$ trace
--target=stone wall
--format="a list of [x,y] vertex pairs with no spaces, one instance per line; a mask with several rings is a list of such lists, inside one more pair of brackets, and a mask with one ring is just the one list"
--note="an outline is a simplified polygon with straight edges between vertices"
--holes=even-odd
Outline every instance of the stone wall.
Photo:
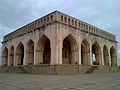
[[119,71],[119,68],[116,66],[113,67],[109,66],[98,66],[96,69],[89,73],[87,73],[90,69],[92,66],[84,66],[80,65],[82,66],[74,65],[35,65],[33,66],[20,66],[10,67],[12,66],[6,67],[4,66],[0,67],[0,72],[5,73],[19,73],[34,74],[43,74],[58,75],[73,75],[84,74],[88,74],[97,73],[95,74],[102,73],[114,73]]

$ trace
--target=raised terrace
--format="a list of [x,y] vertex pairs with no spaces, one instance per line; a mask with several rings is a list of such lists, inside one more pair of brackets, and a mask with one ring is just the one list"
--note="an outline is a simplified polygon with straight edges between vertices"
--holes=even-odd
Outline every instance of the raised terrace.
[[23,35],[27,33],[29,33],[37,29],[39,29],[48,25],[52,23],[57,22],[68,25],[68,26],[78,29],[82,31],[86,31],[85,32],[93,34],[104,38],[107,39],[114,41],[116,41],[116,39],[115,35],[112,34],[108,32],[101,30],[101,29],[87,23],[82,21],[70,16],[65,14],[58,11],[55,11],[43,17],[28,24],[24,26],[9,34],[5,36],[4,37],[3,42],[6,42],[10,40],[18,37]]

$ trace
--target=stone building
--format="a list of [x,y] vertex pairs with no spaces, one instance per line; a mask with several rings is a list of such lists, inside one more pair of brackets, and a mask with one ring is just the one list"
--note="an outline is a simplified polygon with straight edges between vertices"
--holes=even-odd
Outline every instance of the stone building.
[[116,67],[118,66],[118,62],[117,45],[116,36],[108,32],[101,30],[101,29],[82,21],[58,11],[55,11],[43,17],[24,26],[9,34],[5,36],[4,37],[2,44],[2,57],[1,66],[26,66],[47,65],[57,65],[62,67],[62,65],[77,65],[81,67],[82,65],[85,68],[84,66],[90,66],[95,66],[93,65],[99,66]]

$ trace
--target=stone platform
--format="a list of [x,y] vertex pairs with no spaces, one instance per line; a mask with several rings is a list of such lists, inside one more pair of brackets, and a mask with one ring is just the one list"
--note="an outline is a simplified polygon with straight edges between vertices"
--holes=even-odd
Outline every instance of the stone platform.
[[47,74],[54,75],[69,74],[73,75],[82,74],[97,73],[108,73],[117,72],[119,71],[119,67],[117,66],[91,66],[75,65],[33,65],[29,66],[4,66],[0,67],[0,72],[13,73],[22,73],[37,74]]

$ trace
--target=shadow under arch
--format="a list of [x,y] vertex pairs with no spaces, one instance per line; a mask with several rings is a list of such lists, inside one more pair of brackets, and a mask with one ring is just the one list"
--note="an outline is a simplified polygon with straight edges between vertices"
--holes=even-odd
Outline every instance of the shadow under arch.
[[103,50],[103,55],[104,65],[109,65],[109,58],[108,49],[106,45],[104,45]]
[[9,57],[10,55],[9,64],[11,66],[13,66],[14,62],[14,48],[13,44],[10,48],[10,53]]
[[36,51],[36,56],[37,54],[36,59],[36,63],[39,64],[50,64],[51,60],[51,49],[50,45],[51,47],[50,43],[51,45],[50,40],[46,35],[43,34],[42,36],[38,41]]
[[17,47],[16,50],[16,64],[19,65],[23,65],[24,61],[24,45],[20,42]]
[[88,41],[85,39],[84,39],[81,44],[81,65],[90,65],[90,58],[89,60],[90,54],[90,49]]
[[77,64],[78,62],[78,47],[76,39],[71,35],[73,34],[69,34],[63,41],[62,55],[62,64]]
[[30,39],[27,43],[26,54],[26,65],[33,65],[34,63],[34,44],[33,40]]
[[111,66],[116,66],[117,64],[117,58],[116,51],[113,45],[110,49],[110,53],[111,61]]
[[101,50],[100,46],[97,41],[92,45],[92,60],[93,58],[92,62],[93,60],[93,65],[100,65],[101,63],[101,56],[102,58],[101,54]]
[[7,66],[8,64],[8,50],[6,46],[3,50],[2,55],[2,66]]

